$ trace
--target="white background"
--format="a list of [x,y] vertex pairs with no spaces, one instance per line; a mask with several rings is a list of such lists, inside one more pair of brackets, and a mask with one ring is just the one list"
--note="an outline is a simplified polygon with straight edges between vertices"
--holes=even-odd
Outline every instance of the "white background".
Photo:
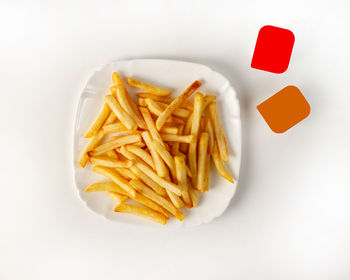
[[[0,279],[168,279],[319,280],[345,280],[350,278],[350,171],[350,110],[349,61],[350,1],[143,1],[2,1],[0,5],[0,87],[1,169],[0,218]],[[206,64],[230,79],[240,98],[243,130],[243,158],[237,194],[224,214],[209,224],[194,228],[175,230],[136,227],[107,221],[87,211],[77,196],[73,183],[72,157],[73,123],[79,94],[91,71],[112,60],[144,57],[180,59]],[[272,133],[256,109],[256,105],[287,85],[297,85],[311,104],[311,116],[283,135]],[[258,30],[268,24],[289,28],[294,32],[296,39],[289,69],[284,74],[278,75],[249,68]]]

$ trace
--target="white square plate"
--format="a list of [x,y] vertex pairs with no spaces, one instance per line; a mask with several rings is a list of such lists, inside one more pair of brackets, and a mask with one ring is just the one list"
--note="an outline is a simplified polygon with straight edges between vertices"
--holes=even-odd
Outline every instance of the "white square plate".
[[[138,217],[121,213],[114,213],[114,202],[104,193],[85,193],[86,187],[93,183],[107,180],[103,177],[92,172],[89,165],[83,169],[77,163],[80,152],[88,140],[83,137],[87,130],[98,114],[102,107],[105,94],[109,92],[109,88],[112,84],[111,76],[114,71],[118,72],[122,78],[131,77],[172,91],[172,96],[178,96],[191,83],[195,80],[200,80],[203,84],[198,91],[207,94],[215,94],[221,120],[227,140],[229,152],[229,163],[226,163],[227,169],[238,178],[241,156],[241,126],[239,104],[235,91],[230,85],[229,81],[222,75],[203,65],[187,62],[171,60],[149,59],[135,59],[137,60],[116,61],[105,66],[93,73],[82,93],[79,101],[74,132],[74,160],[75,184],[81,199],[89,209],[109,220],[133,224],[147,225],[156,224]],[[186,218],[181,222],[174,218],[169,219],[166,226],[171,227],[193,226],[208,222],[219,216],[224,212],[235,193],[237,182],[232,184],[220,177],[212,163],[210,182],[210,191],[199,195],[199,206],[192,209],[181,208]],[[128,86],[125,82],[129,92],[133,95],[140,91]]]

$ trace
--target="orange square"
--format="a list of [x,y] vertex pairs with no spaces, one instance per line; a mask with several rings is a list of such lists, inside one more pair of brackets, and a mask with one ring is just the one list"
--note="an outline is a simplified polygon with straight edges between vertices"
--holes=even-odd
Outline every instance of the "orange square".
[[293,86],[287,86],[257,106],[258,110],[265,120],[273,132],[278,133],[282,133],[286,131],[307,117],[310,113],[310,105],[297,87]]

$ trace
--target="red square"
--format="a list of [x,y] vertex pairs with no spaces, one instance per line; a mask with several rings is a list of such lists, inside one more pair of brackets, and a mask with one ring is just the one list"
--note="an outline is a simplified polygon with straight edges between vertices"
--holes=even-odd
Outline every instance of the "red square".
[[278,74],[285,72],[287,70],[292,52],[295,39],[293,32],[287,29],[272,26],[268,26],[268,25],[261,28],[259,32],[251,64],[251,67],[262,70]]

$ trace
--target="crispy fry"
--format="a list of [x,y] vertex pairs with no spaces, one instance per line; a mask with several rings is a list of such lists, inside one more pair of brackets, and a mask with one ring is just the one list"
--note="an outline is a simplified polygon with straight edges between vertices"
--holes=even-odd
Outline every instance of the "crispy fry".
[[177,180],[178,184],[182,186],[183,187],[182,196],[183,199],[187,207],[191,207],[192,205],[188,190],[187,180],[186,171],[186,166],[184,158],[180,156],[175,156],[175,164],[176,168]]
[[117,86],[117,98],[119,103],[124,110],[135,122],[139,127],[144,129],[147,127],[146,126],[136,105],[131,97],[127,92],[124,87],[120,85],[121,86]]
[[103,128],[106,126],[111,124],[115,122],[116,119],[117,121],[117,116],[111,111],[109,116],[103,125]]
[[[174,99],[170,97],[164,97],[158,96],[148,93],[137,93],[138,98],[146,99],[149,98],[155,101],[164,103],[169,104],[173,101],[174,101]],[[191,101],[187,100],[185,100],[179,107],[191,110],[193,110],[193,104]],[[145,104],[144,106],[146,106]]]
[[201,82],[199,81],[195,81],[179,96],[170,104],[168,106],[157,119],[156,124],[157,129],[160,130],[167,120],[179,106],[185,100],[197,89],[201,86]]
[[[169,104],[158,102],[157,102],[149,98],[148,97],[145,101],[150,111],[157,116],[160,116],[163,111],[165,110],[168,105]],[[177,117],[186,118],[189,116],[190,112],[189,110],[182,108],[178,108],[174,111],[173,115]],[[144,103],[141,100],[142,104]]]
[[194,188],[190,187],[189,189],[189,193],[192,203],[192,207],[195,208],[198,204],[198,196]]
[[166,224],[166,219],[164,215],[156,212],[153,210],[141,207],[128,204],[121,204],[117,206],[116,206],[114,210],[116,212],[126,213],[131,214],[145,218],[163,225]]
[[85,192],[93,192],[100,191],[115,192],[122,195],[127,196],[129,196],[129,193],[127,192],[117,184],[116,184],[112,182],[98,182],[100,183],[95,183],[86,188]]
[[208,153],[206,157],[205,168],[205,191],[209,191],[210,175],[210,171],[211,155],[209,154]]
[[155,169],[154,163],[151,155],[147,152],[141,148],[133,145],[127,145],[126,147],[128,151],[134,154],[140,158],[141,159],[145,161],[148,165],[154,169]]
[[196,187],[199,192],[203,193],[205,190],[205,181],[206,173],[205,175],[206,169],[206,160],[208,148],[209,137],[208,133],[204,132],[202,132],[200,136],[198,151],[198,168],[197,183]]
[[93,124],[88,131],[85,136],[85,138],[90,138],[96,135],[97,133],[103,125],[106,120],[109,116],[111,112],[111,110],[107,104],[104,104],[102,111],[101,111],[96,120]]
[[102,156],[98,156],[96,157],[91,157],[90,159],[92,164],[98,166],[113,167],[111,168],[119,167],[130,168],[133,164],[133,162],[129,160],[122,161],[120,160],[114,159],[110,157]]
[[122,85],[123,85],[123,84],[120,77],[119,76],[117,72],[114,72],[112,75],[112,79],[114,84],[116,85],[114,86]]
[[138,180],[131,180],[130,183],[134,188],[145,196],[152,200],[161,206],[168,211],[178,219],[182,221],[184,217],[183,213],[181,212],[172,205],[168,200],[161,196],[156,193],[151,189]]
[[130,169],[124,168],[116,168],[117,172],[126,179],[129,180],[133,179],[137,179],[137,177]]
[[209,111],[215,134],[215,138],[216,140],[218,145],[218,149],[221,159],[226,162],[228,161],[228,152],[226,140],[220,120],[218,115],[216,102],[214,102],[209,105]]
[[[179,128],[177,127],[175,127],[163,126],[161,130],[160,129],[160,133],[169,134],[178,134],[179,130]],[[180,127],[182,125],[178,126]]]
[[219,174],[224,178],[230,182],[233,183],[235,182],[233,180],[226,170],[223,164],[220,156],[218,150],[217,144],[215,141],[214,149],[212,157],[217,170],[218,170]]
[[105,167],[99,166],[94,166],[92,170],[95,172],[107,177],[108,178],[121,187],[131,196],[129,197],[135,197],[135,191],[132,187],[128,182],[128,181],[121,176],[120,176],[118,172],[113,169]]
[[128,78],[128,82],[130,86],[137,88],[142,90],[153,94],[159,96],[167,96],[171,94],[171,92],[167,90],[151,85],[135,80],[131,78]]
[[[189,118],[188,118],[183,131],[183,135],[189,135],[191,132],[193,117],[193,113],[192,113]],[[187,154],[188,153],[189,145],[188,143],[181,143],[180,145],[180,149],[182,152]]]
[[140,108],[141,114],[142,114],[148,128],[150,132],[153,139],[158,141],[159,142],[164,146],[163,140],[162,139],[159,134],[158,130],[157,130],[153,120],[148,109],[146,108]]
[[147,131],[141,133],[142,137],[148,148],[150,152],[153,159],[155,169],[157,172],[158,176],[163,177],[165,177],[167,173],[166,167],[163,161],[160,156],[154,148],[152,144],[152,139],[151,134]]
[[166,192],[164,188],[154,181],[148,176],[135,166],[131,167],[131,170],[134,175],[137,177],[132,179],[139,179],[161,196],[165,196],[166,194]]
[[95,156],[102,154],[110,150],[114,149],[123,145],[131,144],[134,143],[139,142],[141,141],[141,137],[140,134],[131,134],[133,135],[120,136],[115,139],[114,140],[103,144],[94,148],[92,155]]
[[127,151],[125,147],[120,147],[120,151],[123,155],[129,159],[134,161],[134,165],[138,168],[144,173],[148,176],[154,181],[166,189],[173,192],[178,195],[182,195],[182,187],[175,184],[164,179],[159,176],[153,171],[151,167],[150,167],[143,161],[137,158]]
[[111,95],[108,95],[104,97],[106,102],[110,108],[114,113],[127,129],[135,129],[137,128],[137,124],[136,123],[125,111],[119,103],[117,99]]
[[[172,151],[171,149],[173,156],[178,155],[179,151],[180,143],[178,142],[174,142],[172,146]],[[174,133],[179,135],[182,136],[182,133],[184,128],[184,124],[180,124],[182,125],[179,125],[178,129],[178,133]],[[165,128],[164,126],[162,129]]]
[[214,148],[214,144],[215,138],[214,131],[211,120],[209,119],[208,119],[205,130],[208,133],[209,137],[209,151],[212,156]]
[[176,179],[176,171],[174,159],[171,155],[165,148],[165,147],[155,140],[153,140],[152,143],[153,147],[162,158],[169,168],[171,173],[172,177]]
[[194,108],[192,124],[191,130],[191,134],[194,138],[189,147],[189,166],[192,174],[192,178],[191,178],[194,185],[196,186],[197,178],[197,141],[200,123],[201,116],[203,108],[203,94],[199,93],[195,94]]
[[119,159],[118,155],[114,150],[110,150],[106,152],[107,156],[108,156],[114,159]]
[[145,98],[138,98],[138,105],[141,107],[147,107],[148,106]]
[[194,138],[193,135],[182,135],[166,134],[160,134],[161,138],[165,141],[173,142],[190,143],[191,143]]
[[128,198],[128,196],[124,195],[114,192],[108,191],[107,194],[111,197],[113,201],[117,203],[117,205],[124,203]]
[[124,124],[120,122],[117,122],[117,123],[106,125],[103,127],[103,130],[104,134],[115,133],[125,131],[128,129],[124,126]]
[[103,136],[104,136],[102,131],[99,131],[87,144],[83,150],[83,151],[79,159],[79,165],[84,168],[89,159],[88,152],[90,151],[102,140]]

